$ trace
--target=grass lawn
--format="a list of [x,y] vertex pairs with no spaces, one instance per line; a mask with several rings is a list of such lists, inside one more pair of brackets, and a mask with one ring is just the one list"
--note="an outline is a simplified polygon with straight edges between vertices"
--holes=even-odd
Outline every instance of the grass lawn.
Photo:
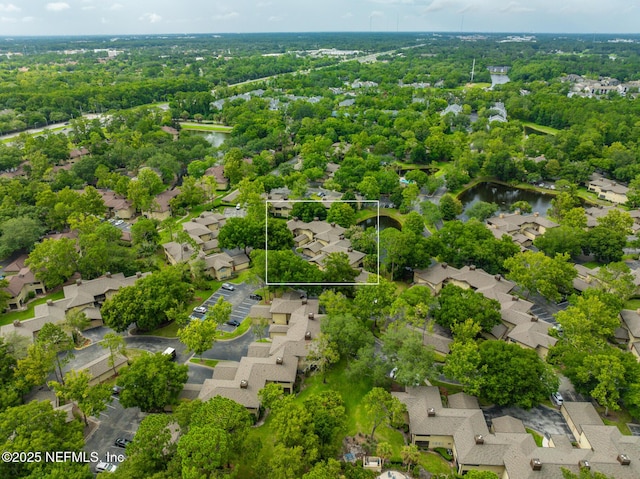
[[195,364],[204,365],[213,368],[219,363],[219,360],[205,359],[201,360],[200,358],[193,358],[188,361]]
[[435,452],[427,451],[422,452],[419,460],[419,464],[426,470],[435,476],[441,474],[448,475],[452,473],[452,468],[450,464],[439,454]]
[[160,328],[148,332],[138,333],[141,335],[153,336],[157,336],[169,338],[177,338],[177,332],[180,327],[174,320],[170,323]]
[[0,314],[0,325],[6,325],[11,323],[15,320],[26,320],[34,317],[34,306],[45,303],[48,299],[55,300],[64,299],[64,293],[62,290],[43,297],[35,299],[28,303],[27,309],[23,311],[17,311]]
[[451,384],[443,382],[436,380],[430,380],[431,384],[434,386],[436,386],[444,388],[448,393],[449,394],[455,394],[463,391],[463,386],[459,385]]
[[525,428],[526,432],[532,435],[534,439],[536,444],[538,447],[542,447],[543,440],[543,436],[538,433],[535,431],[529,428]]
[[230,133],[233,127],[224,125],[216,124],[199,123],[187,122],[180,122],[181,128],[185,130],[206,131],[213,131],[226,133]]
[[604,414],[604,407],[596,407],[596,409],[600,415],[605,425],[610,425],[617,426],[620,432],[624,435],[632,436],[632,434],[627,424],[634,422],[630,414],[624,409],[617,411],[613,411],[609,410],[609,415],[605,417]]
[[635,310],[640,308],[640,298],[634,298],[626,301],[624,308],[625,309]]
[[601,263],[594,261],[589,261],[584,263],[583,262],[583,266],[589,269],[593,269],[602,266],[602,263]]
[[556,135],[559,131],[560,130],[550,127],[541,125],[531,122],[522,122],[524,127],[528,128],[534,131],[535,132],[540,132],[546,134],[552,135]]
[[250,318],[245,318],[238,327],[235,328],[234,331],[230,332],[217,331],[216,339],[221,340],[226,340],[233,339],[240,336],[249,330],[252,324],[253,320]]

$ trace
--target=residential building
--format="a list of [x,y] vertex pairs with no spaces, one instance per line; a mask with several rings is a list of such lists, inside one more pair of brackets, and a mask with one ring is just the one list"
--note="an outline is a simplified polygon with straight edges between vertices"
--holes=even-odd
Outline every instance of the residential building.
[[535,239],[542,235],[548,230],[559,225],[536,212],[531,215],[522,215],[518,213],[508,214],[501,214],[487,219],[487,226],[498,240],[505,234],[511,237],[513,241],[523,249],[529,248]]
[[198,257],[204,260],[206,266],[205,273],[214,278],[220,281],[232,277],[237,273],[248,268],[250,264],[250,260],[246,254],[237,252],[232,255],[226,252],[223,252],[207,256],[201,255]]
[[26,337],[31,341],[35,340],[40,329],[47,323],[58,323],[64,320],[67,312],[72,309],[76,309],[84,313],[91,322],[90,327],[102,326],[102,317],[100,311],[102,304],[122,287],[133,285],[139,279],[151,273],[141,273],[128,277],[121,273],[114,274],[108,273],[103,276],[92,280],[85,280],[79,279],[73,284],[68,285],[63,288],[64,298],[54,301],[49,299],[46,303],[34,306],[34,318],[22,321],[16,321],[11,324],[0,327],[0,335],[4,336],[12,332]]
[[24,264],[28,256],[22,255],[13,262],[5,267],[3,271],[9,284],[4,289],[10,296],[7,303],[7,310],[14,310],[21,309],[28,300],[30,295],[35,295],[44,294],[46,291],[44,284],[36,278],[34,273]]
[[107,212],[107,217],[117,217],[125,220],[134,217],[135,211],[130,201],[110,190],[104,190],[100,189],[98,191],[104,201]]
[[150,210],[143,213],[146,217],[162,221],[170,217],[172,213],[170,205],[170,201],[177,196],[180,192],[179,188],[173,188],[175,189],[166,190],[156,196]]
[[[574,436],[560,435],[551,436],[547,447],[538,447],[533,438],[526,430],[522,421],[509,416],[494,418],[489,428],[482,411],[472,397],[455,395],[448,397],[448,406],[444,405],[438,387],[410,387],[404,392],[392,392],[408,409],[410,442],[427,449],[448,448],[452,450],[454,464],[458,473],[463,475],[470,470],[481,470],[494,472],[502,479],[559,479],[563,477],[562,468],[577,474],[585,467],[619,479],[630,479],[640,477],[640,437],[623,436],[615,426],[605,426],[591,403],[576,403],[565,401],[560,411]],[[577,448],[571,444],[571,440],[575,441]]]
[[217,190],[224,190],[228,189],[229,185],[229,181],[224,175],[224,165],[217,165],[209,168],[205,171],[204,175],[212,177],[215,179],[216,187]]
[[591,178],[587,183],[587,189],[596,193],[599,198],[618,204],[623,204],[628,201],[627,194],[629,189],[625,186],[594,173]]

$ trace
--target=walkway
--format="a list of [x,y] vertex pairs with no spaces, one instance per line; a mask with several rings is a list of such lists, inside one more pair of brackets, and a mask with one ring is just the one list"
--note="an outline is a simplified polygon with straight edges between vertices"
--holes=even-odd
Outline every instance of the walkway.
[[377,479],[410,479],[408,478],[410,477],[403,473],[396,471],[386,471],[377,477],[379,478]]

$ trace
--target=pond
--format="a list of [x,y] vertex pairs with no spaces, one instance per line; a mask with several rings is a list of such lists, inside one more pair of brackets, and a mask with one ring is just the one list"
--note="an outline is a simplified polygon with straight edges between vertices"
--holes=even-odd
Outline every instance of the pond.
[[510,81],[509,77],[505,74],[492,74],[490,75],[492,84],[491,87],[492,90],[495,85],[507,84],[506,83],[510,82]]
[[554,196],[550,194],[547,195],[536,191],[520,189],[500,184],[492,183],[480,183],[463,192],[459,197],[463,205],[463,213],[458,217],[462,220],[467,220],[466,211],[474,204],[480,201],[497,203],[501,211],[508,212],[512,204],[518,201],[526,201],[532,206],[533,212],[538,212],[542,215],[546,215],[547,210],[551,207],[551,201]]
[[214,147],[219,147],[228,137],[229,133],[221,132],[213,132],[195,131],[191,131],[191,133],[195,133],[204,136],[207,141]]
[[[396,220],[390,216],[380,215],[379,220],[380,231],[381,231],[387,228],[395,228],[401,231],[402,227],[401,224]],[[376,227],[377,223],[377,217],[372,217],[358,223],[358,225],[362,226],[363,228]]]

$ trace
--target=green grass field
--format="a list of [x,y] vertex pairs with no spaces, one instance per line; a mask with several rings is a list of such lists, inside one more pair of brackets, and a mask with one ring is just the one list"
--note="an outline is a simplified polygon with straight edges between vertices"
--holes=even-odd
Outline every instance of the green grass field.
[[230,133],[233,127],[224,125],[214,124],[199,123],[187,122],[180,122],[180,125],[183,130],[204,131],[208,131],[226,133]]

